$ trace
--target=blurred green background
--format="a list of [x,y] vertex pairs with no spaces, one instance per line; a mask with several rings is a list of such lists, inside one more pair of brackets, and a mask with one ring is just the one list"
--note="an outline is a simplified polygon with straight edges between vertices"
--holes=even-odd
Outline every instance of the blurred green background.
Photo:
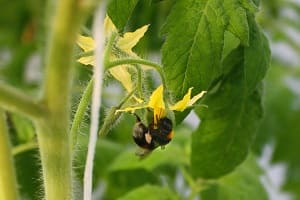
[[[257,16],[257,20],[266,33],[271,43],[272,55],[272,63],[265,82],[264,99],[265,113],[264,118],[253,147],[255,158],[259,161],[263,183],[268,192],[269,199],[275,200],[292,199],[300,199],[300,61],[300,1],[284,0],[262,0],[260,11]],[[107,138],[98,141],[94,173],[95,199],[115,199],[123,195],[131,189],[147,184],[153,184],[162,186],[178,192],[177,197],[184,200],[190,192],[190,186],[181,167],[188,167],[189,144],[190,134],[193,130],[193,117],[189,117],[190,121],[175,128],[176,136],[173,142],[163,151],[157,150],[149,159],[139,162],[137,158],[131,155],[137,150],[132,141],[131,132],[135,120],[132,116],[125,114],[118,124],[113,128]],[[4,81],[34,96],[38,97],[43,75],[43,57],[45,44],[46,8],[44,0],[0,0],[0,54],[0,81]],[[133,30],[145,24],[151,24],[149,31],[135,49],[143,56],[153,56],[157,59],[163,40],[160,36],[159,31],[165,20],[171,7],[176,0],[155,1],[145,0],[139,2],[134,11],[126,29]],[[23,199],[39,199],[41,193],[40,166],[36,149],[15,155],[19,186]],[[36,137],[31,122],[21,116],[9,112],[8,117],[9,126],[12,142],[15,147],[19,145],[34,141]],[[78,188],[82,187],[81,183],[85,158],[89,119],[88,111],[84,123],[81,129],[80,143],[76,153],[74,169]],[[73,90],[73,113],[75,110],[80,96],[91,75],[91,69],[76,63],[76,72]],[[107,77],[103,99],[102,116],[106,113],[108,108],[118,101],[122,96],[122,91],[117,83]],[[223,180],[225,182],[234,178],[234,176]],[[87,29],[91,23],[91,19],[87,23]],[[202,198],[210,194],[203,193]],[[241,170],[245,170],[247,167],[242,166]],[[149,87],[153,84],[148,81]],[[229,197],[225,199],[238,199]],[[81,194],[78,192],[79,199]]]

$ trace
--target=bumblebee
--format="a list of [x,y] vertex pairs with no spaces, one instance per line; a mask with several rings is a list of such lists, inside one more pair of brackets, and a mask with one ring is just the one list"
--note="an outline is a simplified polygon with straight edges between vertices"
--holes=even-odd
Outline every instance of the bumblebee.
[[156,120],[157,122],[155,125],[154,120],[150,123],[148,127],[144,124],[142,123],[140,118],[136,115],[136,123],[133,130],[133,138],[135,142],[138,146],[142,148],[143,152],[139,153],[138,155],[142,156],[150,152],[156,148],[160,146],[162,147],[167,144],[172,140],[173,136],[173,126],[172,122],[169,118],[165,117]]

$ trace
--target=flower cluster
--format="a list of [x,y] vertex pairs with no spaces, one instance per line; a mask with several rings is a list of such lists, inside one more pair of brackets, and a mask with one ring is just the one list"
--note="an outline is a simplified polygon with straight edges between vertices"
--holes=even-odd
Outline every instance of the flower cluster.
[[[139,41],[143,37],[145,33],[148,29],[149,25],[146,25],[133,32],[129,32],[125,33],[122,37],[120,36],[116,38],[115,45],[119,50],[123,52],[128,56],[138,58],[138,56],[131,50]],[[127,92],[131,92],[134,88],[134,85],[132,80],[132,76],[129,72],[129,69],[133,69],[132,65],[119,65],[108,69],[109,73],[117,80],[123,85]],[[81,49],[82,48],[84,52],[93,52],[95,49],[95,41],[90,37],[79,35],[77,42]],[[114,34],[118,34],[118,31],[113,23],[107,15],[104,22],[105,33],[106,41]],[[84,56],[80,57],[77,61],[82,64],[95,66],[95,55]],[[110,57],[111,60],[115,60],[119,56],[112,53],[111,52]],[[137,102],[141,102],[141,99],[134,97]]]
[[[203,91],[192,97],[191,96],[193,87],[189,88],[187,92],[181,100],[173,104],[168,103],[169,97],[164,96],[164,85],[160,85],[153,91],[148,100],[142,100],[140,96],[132,95],[135,103],[130,103],[115,112],[117,113],[122,112],[134,112],[139,109],[150,109],[153,113],[152,122],[147,126],[146,126],[140,122],[139,127],[143,132],[140,138],[136,138],[141,145],[146,144],[151,146],[151,148],[163,145],[170,141],[174,131],[168,131],[168,135],[166,136],[168,140],[162,141],[162,139],[155,139],[156,135],[163,134],[159,129],[163,122],[168,125],[170,130],[172,127],[172,123],[166,116],[169,111],[181,111],[181,112],[190,107],[207,92]],[[114,48],[118,49],[126,55],[126,58],[140,58],[131,50],[139,41],[143,37],[149,26],[150,25],[146,25],[133,32],[128,32],[121,36],[119,35],[115,26],[107,16],[104,23],[106,40],[113,38],[112,35],[116,35],[113,42]],[[128,93],[133,92],[135,83],[133,82],[131,72],[136,69],[134,65],[130,64],[120,64],[120,65],[108,68],[109,73],[117,80],[119,81]],[[79,35],[77,43],[83,50],[86,53],[95,51],[95,42],[92,37],[80,36]],[[95,65],[95,59],[94,55],[86,55],[79,58],[77,61],[85,65]],[[118,55],[112,51],[113,52],[109,52],[109,61],[107,62],[118,60],[120,55]],[[148,70],[148,66],[141,66],[141,70]]]

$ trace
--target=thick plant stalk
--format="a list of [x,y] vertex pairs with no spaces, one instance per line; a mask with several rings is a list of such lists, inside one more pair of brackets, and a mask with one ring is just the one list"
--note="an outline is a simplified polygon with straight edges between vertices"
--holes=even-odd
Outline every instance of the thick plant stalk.
[[38,140],[42,165],[44,186],[45,192],[45,200],[53,200],[57,199],[61,200],[66,199],[71,199],[72,195],[72,175],[71,160],[70,139],[69,134],[64,130],[62,125],[54,126],[50,126],[45,122],[41,122],[37,124],[38,136]]
[[87,158],[85,167],[84,176],[84,200],[92,200],[92,180],[93,164],[97,139],[98,125],[99,114],[101,102],[102,87],[104,58],[103,59],[104,45],[105,40],[103,26],[100,25],[103,24],[105,13],[105,4],[103,3],[97,10],[93,27],[94,29],[94,36],[96,44],[95,56],[96,58],[96,64],[94,70],[94,78],[93,76],[94,81],[92,97],[91,114],[90,139],[89,140]]
[[44,86],[44,93],[43,102],[48,111],[47,116],[42,119],[36,121],[38,140],[42,165],[45,197],[46,200],[67,200],[72,199],[72,171],[71,138],[69,132],[70,96],[72,78],[73,56],[75,43],[84,12],[87,7],[87,1],[81,0],[61,0],[56,2],[55,6],[51,7],[51,11],[52,17],[50,27],[50,34],[48,39],[46,57],[46,70]]
[[12,151],[7,129],[6,124],[4,112],[0,109],[0,162],[0,199],[3,200],[7,199],[8,200],[15,200],[19,199],[17,187],[17,184],[15,172],[13,161]]

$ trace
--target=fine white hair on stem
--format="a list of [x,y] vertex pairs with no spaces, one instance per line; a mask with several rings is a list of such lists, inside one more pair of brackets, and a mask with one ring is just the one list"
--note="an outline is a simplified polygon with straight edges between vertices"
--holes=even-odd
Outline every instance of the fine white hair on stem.
[[93,162],[94,158],[97,139],[98,125],[99,114],[101,102],[102,84],[104,70],[103,67],[103,59],[105,43],[104,29],[103,24],[105,16],[105,7],[106,9],[105,1],[101,1],[99,8],[96,11],[93,26],[93,37],[94,35],[96,49],[95,50],[95,59],[94,76],[93,74],[94,82],[91,107],[91,117],[90,134],[88,148],[87,156],[84,174],[84,200],[92,200],[92,182]]

